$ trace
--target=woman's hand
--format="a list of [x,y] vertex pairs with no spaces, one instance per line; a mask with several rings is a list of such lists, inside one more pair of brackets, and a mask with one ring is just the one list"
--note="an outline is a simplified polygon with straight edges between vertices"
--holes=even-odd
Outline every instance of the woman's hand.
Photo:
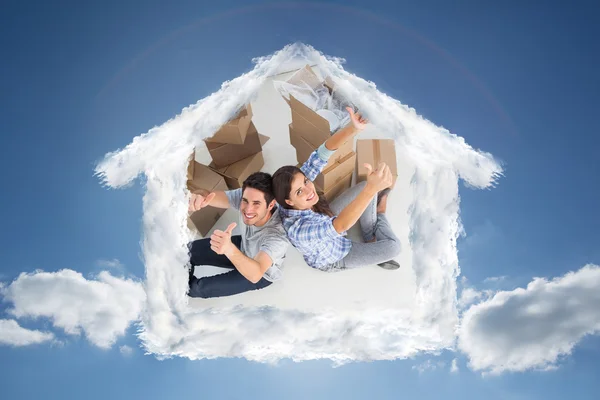
[[389,166],[383,162],[379,163],[379,164],[377,169],[373,171],[371,164],[363,164],[367,170],[367,187],[370,187],[373,191],[378,192],[391,186],[393,182],[393,177]]
[[353,109],[350,107],[346,107],[346,109],[350,115],[350,117],[353,127],[358,131],[362,131],[366,126],[368,122],[368,120],[363,118],[360,114],[356,113],[354,113]]

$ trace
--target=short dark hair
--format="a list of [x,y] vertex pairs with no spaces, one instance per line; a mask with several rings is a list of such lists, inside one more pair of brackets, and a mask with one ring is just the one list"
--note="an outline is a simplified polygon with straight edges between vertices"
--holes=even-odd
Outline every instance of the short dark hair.
[[264,195],[267,206],[272,202],[275,198],[273,191],[272,177],[270,174],[263,172],[255,172],[249,176],[243,183],[242,188],[242,193],[247,187],[252,188],[261,191]]

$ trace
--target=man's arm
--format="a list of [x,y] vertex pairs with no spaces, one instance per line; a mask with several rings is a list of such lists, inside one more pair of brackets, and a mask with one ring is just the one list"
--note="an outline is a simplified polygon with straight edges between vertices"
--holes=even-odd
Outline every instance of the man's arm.
[[232,246],[232,249],[227,253],[225,255],[242,275],[252,283],[256,283],[260,281],[264,274],[271,266],[273,264],[271,258],[265,252],[260,251],[254,259],[252,259],[243,254],[236,246]]
[[269,255],[260,250],[254,260],[248,257],[240,251],[238,247],[231,242],[231,235],[233,230],[237,224],[232,222],[225,231],[215,230],[211,238],[210,244],[212,250],[219,254],[225,255],[242,275],[252,283],[257,283],[261,279],[265,272],[273,263]]
[[210,192],[204,189],[198,189],[194,190],[191,196],[189,209],[191,212],[196,211],[209,205],[213,207],[226,209],[231,206],[229,199],[225,191],[218,191]]

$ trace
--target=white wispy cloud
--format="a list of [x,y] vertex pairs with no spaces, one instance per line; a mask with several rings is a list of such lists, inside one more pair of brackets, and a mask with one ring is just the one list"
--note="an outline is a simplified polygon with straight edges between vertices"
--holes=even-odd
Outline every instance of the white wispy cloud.
[[[458,182],[460,178],[471,188],[492,188],[503,169],[490,154],[472,148],[464,140],[418,115],[416,111],[377,90],[375,85],[344,70],[342,59],[324,56],[308,46],[298,44],[287,47],[273,55],[256,59],[253,70],[224,84],[220,90],[183,110],[181,114],[137,137],[123,149],[108,154],[95,170],[104,185],[114,188],[128,186],[139,174],[145,174],[143,253],[146,270],[146,308],[142,315],[141,338],[147,350],[161,357],[177,355],[190,358],[241,357],[264,362],[285,358],[298,360],[326,358],[340,362],[408,357],[418,352],[446,348],[452,345],[458,320],[456,305],[456,278],[459,274],[456,240],[460,231]],[[247,297],[241,307],[189,307],[186,295],[187,274],[182,266],[188,261],[184,244],[192,238],[186,227],[187,203],[185,166],[193,147],[203,148],[202,139],[210,136],[242,106],[252,99],[267,80],[282,64],[305,59],[310,64],[318,64],[323,73],[335,79],[337,87],[368,116],[379,137],[395,138],[398,158],[404,163],[407,178],[399,180],[396,190],[410,203],[402,212],[410,216],[405,224],[392,219],[393,228],[407,236],[403,251],[407,260],[406,269],[414,273],[414,300],[403,308],[396,305],[370,312],[337,312],[333,310],[311,311],[302,310],[303,298],[297,299],[296,307],[257,308]],[[278,153],[265,151],[264,159],[289,164]],[[280,135],[288,135],[284,124]],[[308,268],[304,264],[286,267]],[[390,298],[389,304],[396,304],[396,298]]]
[[430,360],[426,360],[426,361],[417,365],[412,366],[412,369],[418,371],[420,375],[428,371],[435,371],[435,370],[444,368],[447,364],[443,361],[437,361],[437,362]]
[[459,371],[458,362],[456,358],[452,360],[451,365],[450,372],[454,374],[458,373]]
[[130,356],[133,354],[133,350],[130,346],[126,345],[123,345],[119,347],[119,349],[120,353],[125,356]]
[[103,259],[97,260],[96,265],[107,268],[121,268],[124,266],[121,262],[121,261],[115,258],[116,259]]
[[41,343],[50,341],[54,339],[54,335],[50,332],[45,332],[37,330],[30,330],[22,327],[14,320],[0,319],[0,345],[6,345],[18,347]]
[[112,346],[118,337],[123,335],[131,323],[139,318],[145,296],[141,283],[128,279],[117,278],[105,271],[101,272],[95,280],[88,280],[76,271],[66,269],[56,272],[37,272],[30,274],[22,273],[19,277],[3,290],[4,298],[13,304],[8,312],[18,318],[29,317],[37,318],[42,317],[49,318],[54,326],[63,329],[67,334],[78,335],[83,332],[88,340],[99,347],[106,348]]
[[483,283],[498,283],[502,282],[506,280],[507,276],[503,275],[505,276],[502,276],[488,277],[484,279]]
[[584,336],[600,333],[600,266],[588,265],[579,270],[551,280],[536,278],[525,288],[499,292],[487,300],[472,306],[465,312],[459,331],[458,348],[468,356],[470,369],[495,374],[507,371],[543,370],[555,368],[560,358],[569,355],[574,347]]

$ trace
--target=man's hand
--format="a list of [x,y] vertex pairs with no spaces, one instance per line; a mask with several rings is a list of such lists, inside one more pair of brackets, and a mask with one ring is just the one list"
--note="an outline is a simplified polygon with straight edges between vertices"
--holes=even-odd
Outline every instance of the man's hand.
[[209,205],[209,204],[215,196],[215,193],[210,193],[206,195],[201,194],[197,193],[192,193],[189,204],[188,212],[192,213],[201,209]]
[[366,126],[368,122],[369,121],[365,119],[359,114],[355,114],[352,108],[350,107],[346,107],[346,109],[350,115],[350,118],[354,128],[358,131],[362,131]]
[[367,186],[370,186],[374,191],[378,192],[391,186],[393,182],[393,177],[389,167],[385,163],[381,162],[378,166],[377,170],[373,171],[371,164],[363,164],[367,170]]
[[225,231],[215,230],[211,238],[210,244],[213,251],[218,254],[228,256],[232,254],[236,247],[231,241],[231,235],[233,230],[237,224],[232,222]]

